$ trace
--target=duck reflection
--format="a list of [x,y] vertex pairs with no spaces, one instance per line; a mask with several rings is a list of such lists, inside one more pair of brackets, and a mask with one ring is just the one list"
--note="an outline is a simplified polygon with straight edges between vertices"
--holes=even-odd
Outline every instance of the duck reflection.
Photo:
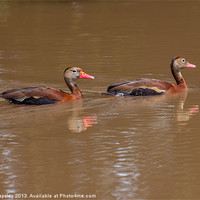
[[188,121],[192,116],[196,115],[199,111],[199,107],[198,105],[194,105],[194,106],[184,111],[184,108],[181,112],[177,112],[177,121],[181,122],[182,121]]
[[69,130],[75,133],[79,133],[85,131],[90,127],[97,123],[97,116],[95,114],[91,113],[88,114],[88,113],[84,111],[83,105],[83,101],[82,100],[78,100],[73,102],[72,103],[72,112],[70,116],[68,118],[67,122]]
[[72,116],[71,119],[68,120],[68,126],[70,131],[74,132],[79,133],[83,131],[87,130],[87,129],[95,124],[96,124],[96,117],[95,115],[83,116],[79,116],[75,115],[77,116]]
[[[43,125],[47,123],[49,128],[51,124],[56,124],[56,131],[59,131],[61,127],[65,129],[69,129],[72,132],[79,133],[86,130],[96,124],[97,119],[96,115],[91,112],[87,112],[83,105],[83,100],[81,99],[66,104],[58,105],[48,105],[38,106],[14,105],[16,104],[11,105],[5,101],[0,103],[0,110],[4,111],[3,115],[3,119],[8,119],[6,120],[12,124],[17,124],[18,128],[26,126],[28,128],[32,128],[33,124],[42,129]],[[10,109],[14,115],[10,113]],[[17,118],[13,116],[18,116]]]
[[120,113],[121,109],[125,110],[132,110],[137,104],[137,108],[134,109],[141,109],[141,107],[158,106],[164,103],[164,104],[167,103],[166,107],[175,107],[176,109],[174,113],[175,115],[176,121],[187,121],[189,120],[195,115],[199,112],[199,105],[193,105],[188,108],[188,103],[186,103],[188,93],[189,92],[186,91],[175,94],[161,95],[156,96],[140,97],[134,97],[136,96],[130,97],[114,97],[114,96],[110,97],[104,96],[105,97],[104,99],[109,101],[111,98],[113,103],[113,97],[116,104],[117,100],[118,101],[120,102],[121,106],[117,106],[117,109]]
[[190,120],[191,117],[192,119],[192,116],[196,115],[199,111],[199,105],[194,105],[189,108],[184,108],[185,103],[187,98],[187,92],[184,93],[186,94],[181,94],[179,103],[177,109],[177,115],[176,117],[177,121],[182,122]]

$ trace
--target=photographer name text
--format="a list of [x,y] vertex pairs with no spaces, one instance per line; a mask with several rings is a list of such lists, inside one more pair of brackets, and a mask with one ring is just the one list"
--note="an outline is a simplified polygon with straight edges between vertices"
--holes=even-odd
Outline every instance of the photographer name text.
[[24,199],[95,199],[96,197],[96,195],[92,194],[65,194],[61,193],[57,194],[31,194],[33,193],[29,194],[23,194],[17,193],[19,194],[0,194],[0,199],[21,199],[19,200]]

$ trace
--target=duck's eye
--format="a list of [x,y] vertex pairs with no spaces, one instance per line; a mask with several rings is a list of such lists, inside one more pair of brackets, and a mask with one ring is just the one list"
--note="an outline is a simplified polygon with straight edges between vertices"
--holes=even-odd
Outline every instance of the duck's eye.
[[181,60],[184,64],[185,63],[185,59],[184,58]]
[[73,69],[72,72],[75,73],[78,71],[75,69]]

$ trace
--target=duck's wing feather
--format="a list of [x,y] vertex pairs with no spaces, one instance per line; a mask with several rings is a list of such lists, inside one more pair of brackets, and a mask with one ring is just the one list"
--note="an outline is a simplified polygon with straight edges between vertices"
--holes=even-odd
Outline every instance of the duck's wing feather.
[[25,88],[13,89],[5,91],[1,93],[1,97],[2,97],[9,101],[13,103],[21,104],[44,104],[55,103],[56,101],[60,101],[62,100],[65,93],[59,90],[53,88],[47,87],[27,87]]
[[113,84],[108,87],[107,92],[113,94],[120,94],[120,93],[124,95],[151,95],[162,94],[166,92],[169,88],[173,86],[173,84],[172,84],[155,79],[151,79],[141,78],[143,79],[138,79],[133,81],[118,83]]

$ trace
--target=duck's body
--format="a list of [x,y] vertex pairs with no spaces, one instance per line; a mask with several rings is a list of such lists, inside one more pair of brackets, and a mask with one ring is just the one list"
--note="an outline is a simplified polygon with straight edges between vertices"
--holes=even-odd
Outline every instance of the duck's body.
[[94,79],[94,77],[86,74],[82,71],[82,69],[75,67],[69,67],[71,68],[67,68],[64,72],[64,78],[67,85],[71,91],[72,93],[70,94],[66,93],[61,90],[49,87],[30,87],[15,89],[8,90],[1,93],[0,97],[2,97],[8,101],[15,104],[19,104],[38,105],[47,104],[58,103],[62,103],[72,101],[78,99],[83,98],[81,91],[79,89],[74,81],[74,80],[79,78]]
[[186,83],[181,74],[180,69],[187,67],[188,68],[192,68],[196,67],[195,65],[191,64],[188,62],[183,58],[178,56],[179,57],[174,57],[171,62],[171,70],[177,84],[173,84],[159,80],[155,79],[148,79],[144,78],[135,80],[133,81],[129,81],[120,83],[116,83],[109,86],[106,93],[103,94],[105,94],[121,96],[126,96],[128,95],[141,96],[160,95],[168,93],[174,93],[183,91],[187,89],[187,87]]
[[[27,104],[34,105],[49,104],[53,103],[60,102],[60,103],[77,99],[79,97],[72,95],[68,94],[60,90],[48,87],[25,87],[27,88],[23,88],[8,90],[2,93],[1,96],[7,100],[8,101],[15,104]],[[80,97],[81,98],[82,98],[81,94]]]

